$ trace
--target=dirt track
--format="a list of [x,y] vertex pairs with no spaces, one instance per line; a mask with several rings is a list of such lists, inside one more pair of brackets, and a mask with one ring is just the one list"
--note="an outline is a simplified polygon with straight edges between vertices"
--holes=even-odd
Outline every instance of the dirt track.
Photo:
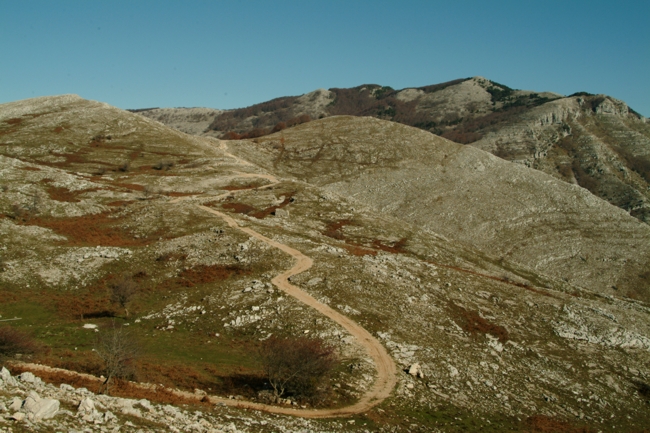
[[[200,208],[223,219],[231,227],[242,231],[250,236],[260,240],[290,255],[296,259],[295,265],[272,279],[272,283],[279,289],[328,317],[345,328],[364,348],[373,361],[377,372],[373,386],[353,405],[335,409],[295,409],[291,407],[276,406],[212,396],[207,397],[211,403],[281,414],[311,418],[327,418],[349,416],[367,411],[389,397],[397,381],[395,363],[381,343],[360,325],[326,305],[320,302],[304,291],[289,283],[288,278],[311,268],[313,260],[297,250],[266,237],[247,227],[240,227],[232,217],[204,205],[196,205]],[[250,189],[263,189],[271,187],[279,182],[274,176],[261,174],[236,173],[233,177],[261,177],[270,180],[271,184]],[[45,366],[33,364],[22,364],[33,371],[44,370],[61,370]],[[188,399],[199,399],[196,394],[175,390],[174,393]],[[219,149],[241,162],[247,162],[227,152],[227,146],[221,141]],[[219,200],[239,192],[232,191],[213,198]],[[180,197],[169,202],[174,203],[186,200],[191,197]],[[144,388],[152,386],[147,384],[138,384]],[[62,370],[72,374],[76,373]]]
[[313,263],[311,259],[297,250],[266,237],[247,227],[240,227],[232,217],[208,207],[199,205],[200,208],[224,219],[229,226],[242,231],[290,255],[296,259],[296,263],[293,267],[273,278],[272,283],[281,290],[336,322],[345,328],[351,335],[355,337],[368,353],[374,362],[377,374],[374,384],[370,390],[364,394],[358,402],[351,406],[335,409],[294,409],[248,402],[236,401],[213,397],[209,397],[212,402],[247,408],[262,410],[267,412],[314,418],[320,418],[344,416],[365,412],[381,402],[391,394],[396,382],[396,367],[392,359],[382,344],[367,331],[355,322],[326,305],[320,302],[307,293],[288,282],[288,278],[310,268]]

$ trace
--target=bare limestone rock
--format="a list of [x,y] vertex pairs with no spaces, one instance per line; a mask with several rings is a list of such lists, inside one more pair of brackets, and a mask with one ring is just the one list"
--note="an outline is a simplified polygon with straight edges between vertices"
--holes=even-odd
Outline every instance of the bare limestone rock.
[[419,363],[415,363],[409,366],[408,373],[409,374],[414,377],[423,378],[424,376],[421,367]]
[[3,386],[9,386],[13,387],[18,386],[18,383],[14,377],[13,378],[11,374],[4,366],[0,371],[0,387]]
[[43,419],[46,419],[54,417],[58,411],[60,406],[60,402],[54,399],[42,398],[34,391],[30,391],[27,398],[24,401],[22,405],[22,409],[30,420],[37,422]]

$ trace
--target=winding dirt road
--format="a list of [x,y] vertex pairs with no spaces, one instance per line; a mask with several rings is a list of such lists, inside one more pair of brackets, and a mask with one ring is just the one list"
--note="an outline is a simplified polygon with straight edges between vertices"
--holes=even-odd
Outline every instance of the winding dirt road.
[[311,259],[297,250],[266,237],[247,227],[240,227],[235,220],[229,216],[206,206],[198,205],[201,209],[220,217],[231,227],[242,231],[253,237],[262,241],[290,255],[296,259],[296,264],[291,268],[273,278],[272,282],[276,287],[304,304],[313,308],[342,326],[352,335],[367,352],[374,362],[377,374],[374,384],[354,405],[336,409],[295,409],[261,404],[250,402],[236,401],[215,397],[210,397],[210,401],[214,403],[225,403],[226,405],[261,410],[272,413],[291,415],[312,418],[321,418],[347,416],[365,412],[389,397],[396,383],[396,365],[382,344],[366,330],[355,322],[328,306],[320,302],[304,291],[289,283],[288,278],[309,269],[313,263]]
[[[366,330],[351,319],[317,300],[299,288],[289,283],[289,278],[310,268],[313,263],[312,259],[295,249],[266,237],[250,228],[239,226],[233,218],[208,206],[196,205],[201,209],[223,219],[230,227],[237,229],[282,251],[296,259],[295,265],[272,279],[272,283],[279,289],[306,305],[311,307],[345,328],[359,343],[373,360],[377,374],[373,386],[353,405],[335,409],[297,409],[290,407],[275,406],[214,396],[205,396],[211,403],[272,413],[311,418],[323,418],[344,417],[366,412],[389,397],[397,381],[395,363],[381,343]],[[266,178],[271,184],[253,188],[230,192],[210,198],[217,201],[240,192],[252,189],[266,189],[280,182],[273,175],[236,172],[233,178],[250,177]],[[22,365],[31,371],[60,371],[100,381],[100,379],[89,375],[36,364],[23,363]],[[178,390],[168,390],[177,395],[192,400],[205,398],[194,394]],[[229,153],[225,142],[220,142],[219,150],[243,164],[253,165]],[[199,196],[176,198],[169,203],[176,203],[198,197]],[[144,389],[151,388],[151,384],[133,384]]]

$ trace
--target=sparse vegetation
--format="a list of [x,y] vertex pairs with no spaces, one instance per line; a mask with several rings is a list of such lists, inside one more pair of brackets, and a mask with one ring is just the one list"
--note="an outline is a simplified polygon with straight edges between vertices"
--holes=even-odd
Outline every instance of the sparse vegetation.
[[[279,124],[283,134],[250,142],[230,143],[225,150],[254,164],[249,166],[215,148],[214,140],[171,133],[125,113],[84,102],[89,108],[73,112],[108,125],[125,124],[135,132],[87,146],[95,130],[63,109],[52,115],[42,132],[31,119],[18,124],[1,146],[10,193],[0,195],[3,213],[9,214],[14,201],[30,208],[36,190],[43,196],[40,214],[25,221],[0,216],[0,254],[10,265],[0,276],[0,319],[22,317],[16,324],[52,349],[27,359],[42,364],[108,377],[106,363],[94,352],[95,338],[113,329],[130,330],[141,355],[107,383],[111,395],[177,404],[190,402],[168,394],[159,384],[188,391],[200,399],[204,392],[244,405],[275,400],[285,411],[315,405],[328,409],[349,407],[375,387],[377,369],[357,339],[331,320],[278,289],[276,277],[294,266],[294,258],[250,233],[256,232],[313,260],[312,267],[290,277],[291,284],[371,333],[396,363],[397,383],[385,403],[344,420],[295,421],[294,429],[448,431],[540,431],[549,426],[634,430],[648,424],[645,390],[633,380],[646,384],[644,358],[647,326],[647,250],[639,223],[588,196],[584,190],[552,182],[533,171],[489,157],[472,159],[477,152],[392,122],[340,116],[290,129],[284,119],[255,127],[267,129]],[[257,349],[272,338],[315,336],[340,359],[320,383],[312,378],[285,386],[279,399],[263,372]],[[357,93],[376,107],[395,107],[395,114],[427,122],[413,101],[391,104],[391,91],[378,102],[370,87]],[[453,110],[426,126],[450,132],[485,114],[477,105],[476,112]],[[138,293],[122,306],[111,290],[121,278],[136,284]],[[579,156],[583,140],[550,149],[561,154],[563,170],[573,176],[571,147]],[[548,277],[549,262],[536,258],[538,240],[552,257],[563,256],[559,274]],[[96,390],[99,382],[53,372],[48,379]],[[293,417],[276,417],[262,411],[249,415],[269,422],[262,430],[282,430]],[[145,391],[117,378],[137,370],[136,380],[158,385]],[[162,185],[167,196],[143,201],[148,185]],[[526,110],[522,104],[488,119],[508,123],[508,115]],[[232,415],[236,424],[240,408],[217,408],[214,416]],[[155,171],[152,167],[166,159],[183,169]],[[128,160],[135,166],[127,173],[115,173],[118,162]],[[229,218],[209,214],[194,204],[209,204]],[[107,177],[91,175],[98,166],[110,168]],[[413,364],[419,362],[423,375],[407,374]],[[268,217],[280,206],[288,207],[281,218]],[[501,146],[523,160],[521,148]],[[601,247],[613,232],[615,247]],[[578,135],[579,126],[557,130]],[[285,180],[269,185],[270,173]],[[510,235],[507,231],[529,226],[533,228]],[[524,98],[512,98],[502,104],[526,102]],[[620,349],[616,341],[624,341],[633,347]],[[565,256],[567,244],[578,256]],[[198,194],[187,201],[171,198]],[[625,297],[633,289],[637,301]],[[496,182],[516,176],[517,182]],[[56,133],[56,125],[71,124]],[[482,238],[484,250],[474,249]],[[371,195],[380,190],[381,202]],[[625,174],[640,181],[634,171]]]
[[138,293],[138,286],[129,274],[123,274],[114,281],[109,284],[111,302],[120,306],[125,311],[125,315],[128,319],[129,315],[128,307],[133,298]]
[[128,330],[118,325],[113,321],[111,326],[101,330],[98,334],[94,349],[95,353],[103,362],[103,373],[105,377],[101,391],[109,394],[110,389],[113,379],[127,379],[132,378],[135,373],[134,364],[140,351],[137,343]]
[[31,354],[36,352],[38,346],[32,338],[26,333],[7,325],[0,326],[0,366],[5,363],[7,359],[15,356],[18,354]]
[[165,170],[165,171],[169,170],[175,165],[173,161],[164,159],[166,160],[160,160],[152,167],[156,170]]
[[324,380],[334,367],[337,361],[334,349],[326,344],[322,340],[314,338],[282,338],[273,336],[262,343],[259,353],[260,359],[265,375],[271,386],[276,399],[290,393],[295,397],[318,402],[322,397]]

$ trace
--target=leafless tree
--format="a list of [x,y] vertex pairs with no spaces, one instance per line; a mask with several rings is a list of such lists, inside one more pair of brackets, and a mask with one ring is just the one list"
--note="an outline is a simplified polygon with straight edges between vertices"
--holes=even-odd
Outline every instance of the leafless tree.
[[110,298],[112,303],[117,304],[125,310],[126,317],[130,316],[129,315],[128,307],[133,297],[137,292],[138,286],[128,274],[123,274],[115,281],[109,285],[111,297]]
[[325,379],[337,362],[337,358],[333,347],[328,346],[320,339],[302,337],[298,338],[279,338],[274,336],[264,341],[259,352],[260,360],[269,383],[273,389],[276,400],[288,392],[298,397],[310,398],[314,396]]
[[28,354],[33,353],[37,350],[37,345],[29,335],[10,326],[0,327],[0,364],[4,363],[6,359],[14,356],[18,354]]
[[95,344],[94,351],[104,363],[104,373],[105,379],[100,390],[108,394],[112,379],[116,378],[121,379],[126,379],[133,376],[134,372],[134,362],[138,355],[139,351],[139,346],[135,340],[130,334],[126,328],[116,325],[114,321],[111,326],[100,330]]

